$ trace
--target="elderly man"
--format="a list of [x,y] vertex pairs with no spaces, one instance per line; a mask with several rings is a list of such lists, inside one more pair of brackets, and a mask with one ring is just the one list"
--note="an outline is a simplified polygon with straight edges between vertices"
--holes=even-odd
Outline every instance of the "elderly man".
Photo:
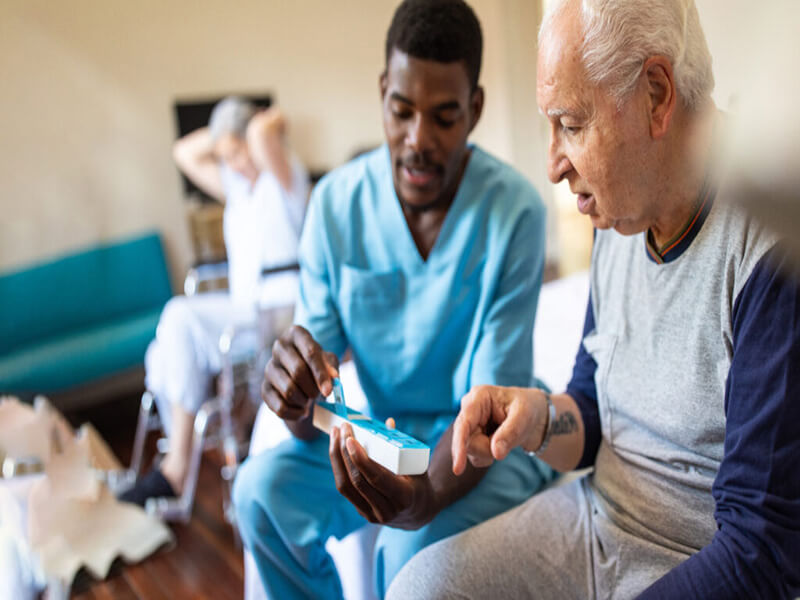
[[647,598],[793,598],[800,593],[800,480],[796,467],[800,447],[800,286],[782,269],[783,255],[775,240],[715,194],[716,130],[721,120],[710,99],[713,83],[710,57],[692,0],[568,0],[554,3],[541,28],[538,68],[538,104],[550,123],[549,174],[552,181],[568,180],[580,209],[597,228],[592,260],[590,301],[573,377],[565,393],[550,395],[539,389],[478,387],[465,397],[453,434],[453,472],[503,459],[512,448],[523,447],[561,471],[594,465],[593,474],[545,492],[494,519],[423,550],[395,579],[389,598],[630,598],[641,594]]
[[[544,260],[544,208],[536,192],[521,175],[466,140],[481,116],[484,94],[478,83],[482,48],[480,24],[463,0],[405,0],[396,11],[386,39],[386,69],[379,79],[387,144],[331,173],[314,190],[300,247],[301,283],[296,326],[277,342],[267,369],[263,396],[268,406],[287,423],[295,438],[248,461],[238,474],[233,495],[242,537],[254,557],[267,592],[273,598],[335,598],[343,595],[334,565],[323,546],[330,536],[343,537],[369,521],[386,525],[376,540],[376,589],[381,597],[396,572],[420,548],[516,506],[553,477],[553,470],[517,451],[490,469],[476,467],[458,479],[451,471],[450,438],[460,399],[475,384],[531,385],[532,378],[532,331]],[[349,349],[373,415],[378,418],[395,417],[398,428],[435,447],[428,472],[420,476],[396,476],[368,458],[347,425],[324,438],[311,425],[312,402],[331,391],[331,372]]]

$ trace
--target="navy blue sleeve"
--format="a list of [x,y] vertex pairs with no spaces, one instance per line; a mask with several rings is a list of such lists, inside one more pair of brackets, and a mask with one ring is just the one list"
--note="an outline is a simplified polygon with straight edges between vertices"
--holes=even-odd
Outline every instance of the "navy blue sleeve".
[[641,597],[649,598],[795,598],[800,596],[800,472],[797,467],[800,456],[800,274],[788,272],[777,250],[772,250],[756,267],[735,303],[733,317],[733,358],[726,385],[726,428],[724,456],[712,490],[716,505],[715,514],[718,530],[710,544],[655,583]]
[[[567,386],[567,392],[575,401],[580,411],[584,425],[585,437],[583,454],[576,470],[593,465],[599,447],[601,436],[601,429],[597,401],[597,392],[594,378],[597,367],[596,362],[586,350],[582,340],[579,347],[571,379]],[[595,326],[591,293],[590,292],[582,338],[594,330]]]

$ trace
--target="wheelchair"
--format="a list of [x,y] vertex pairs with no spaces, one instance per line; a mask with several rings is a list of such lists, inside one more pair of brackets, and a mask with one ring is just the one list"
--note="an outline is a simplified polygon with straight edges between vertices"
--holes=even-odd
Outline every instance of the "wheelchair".
[[[232,485],[240,462],[246,457],[249,445],[249,436],[243,436],[237,431],[251,424],[260,403],[260,390],[264,369],[269,359],[273,341],[292,324],[299,267],[296,263],[262,269],[262,284],[283,290],[277,298],[261,296],[256,308],[255,322],[227,326],[218,340],[222,367],[214,382],[212,396],[203,403],[194,420],[190,463],[182,495],[175,498],[149,498],[144,510],[164,520],[187,523],[191,518],[203,454],[206,450],[217,449],[223,458],[220,474],[223,484],[223,516],[236,532],[234,511],[231,500]],[[114,491],[122,491],[135,483],[142,469],[147,438],[152,431],[164,431],[156,407],[155,396],[148,389],[142,396],[133,446],[130,466],[121,472],[110,474],[109,483]],[[227,278],[227,262],[196,266],[188,270],[184,283],[184,295],[191,297],[212,286],[218,290]],[[162,456],[168,451],[168,438],[162,437],[156,441],[157,455]],[[242,428],[236,426],[237,408],[247,422]]]

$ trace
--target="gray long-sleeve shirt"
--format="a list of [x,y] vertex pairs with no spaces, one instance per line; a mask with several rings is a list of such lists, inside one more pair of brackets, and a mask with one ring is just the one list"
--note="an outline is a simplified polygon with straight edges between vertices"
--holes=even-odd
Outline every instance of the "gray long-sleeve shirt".
[[800,453],[800,283],[779,271],[774,239],[738,212],[722,204],[706,205],[670,251],[660,254],[643,244],[642,236],[624,237],[609,231],[597,232],[592,265],[591,295],[584,336],[569,391],[580,406],[588,433],[583,465],[595,464],[592,488],[612,519],[622,528],[652,542],[695,555],[645,592],[646,597],[793,597],[800,593],[800,478],[794,465]]

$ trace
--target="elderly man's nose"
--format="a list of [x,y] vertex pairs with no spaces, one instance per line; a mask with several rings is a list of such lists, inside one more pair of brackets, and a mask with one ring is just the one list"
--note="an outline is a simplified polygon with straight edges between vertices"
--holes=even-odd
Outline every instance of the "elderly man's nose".
[[569,162],[564,158],[554,160],[550,160],[548,167],[548,177],[551,182],[555,184],[559,183],[563,179],[569,171]]
[[551,141],[548,152],[548,159],[547,168],[549,180],[553,183],[559,183],[571,169],[572,165],[557,143]]

